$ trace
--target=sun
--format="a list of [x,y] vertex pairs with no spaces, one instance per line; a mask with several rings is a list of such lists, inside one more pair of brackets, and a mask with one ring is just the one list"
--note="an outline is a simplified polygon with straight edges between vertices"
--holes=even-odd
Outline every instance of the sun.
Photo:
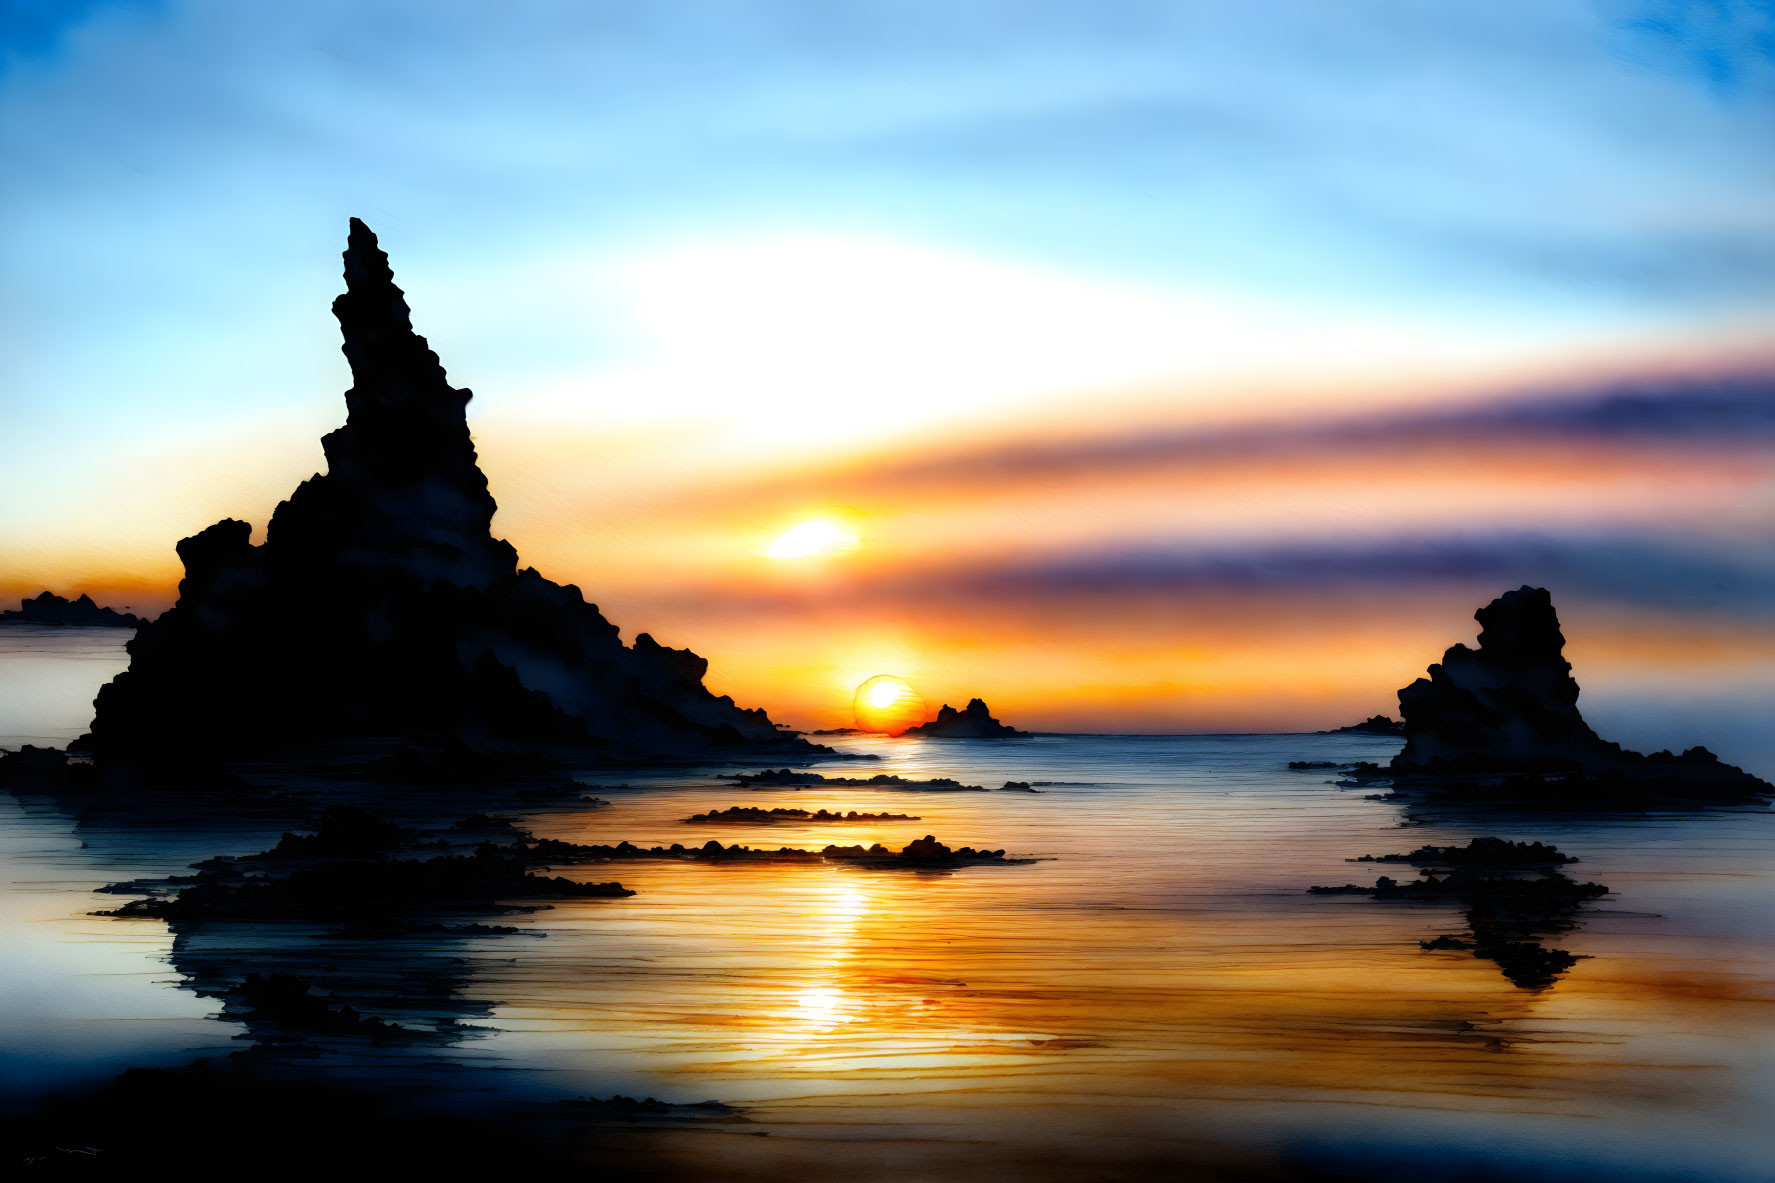
[[772,558],[795,558],[832,553],[854,549],[860,540],[857,534],[843,526],[828,520],[821,519],[800,523],[781,534],[765,553]]
[[925,720],[926,704],[907,682],[895,676],[882,674],[870,678],[858,686],[854,698],[854,714],[856,725],[860,730],[897,736],[908,728]]

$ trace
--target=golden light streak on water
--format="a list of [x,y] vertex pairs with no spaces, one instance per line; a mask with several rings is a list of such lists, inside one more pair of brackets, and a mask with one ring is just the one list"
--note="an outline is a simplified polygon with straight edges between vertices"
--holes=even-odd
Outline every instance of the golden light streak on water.
[[[374,982],[367,1009],[419,971],[453,984],[479,1034],[416,1052],[339,1044],[328,1061],[414,1088],[447,1067],[541,1099],[617,1093],[736,1103],[747,1122],[651,1147],[683,1168],[831,1178],[837,1163],[862,1178],[1008,1172],[1062,1179],[1209,1152],[1268,1156],[1299,1145],[1451,1146],[1622,1170],[1630,1163],[1746,1180],[1775,1155],[1766,1115],[1775,1068],[1774,815],[1764,811],[1598,818],[1423,819],[1284,765],[1292,759],[1384,758],[1389,741],[1337,736],[1072,737],[993,743],[868,739],[843,741],[882,760],[826,764],[829,774],[954,775],[970,785],[1037,780],[1041,793],[911,793],[828,787],[757,790],[713,783],[713,768],[591,777],[608,808],[552,805],[512,814],[535,833],[569,840],[811,847],[937,837],[1044,859],[1034,865],[912,875],[828,865],[633,863],[555,868],[577,878],[624,881],[633,899],[567,901],[509,922],[546,936],[318,943],[313,933],[223,926],[168,941],[164,925],[95,919],[92,887],[224,852],[264,849],[288,822],[247,816],[191,833],[24,804],[5,818],[10,886],[0,977],[32,999],[34,1065],[114,1064],[117,1030],[132,1031],[131,1058],[181,1054],[236,1032],[176,982],[212,954],[303,966],[327,990]],[[1344,860],[1481,834],[1552,841],[1583,859],[1572,871],[1615,890],[1554,944],[1587,957],[1547,991],[1518,990],[1486,960],[1418,948],[1420,939],[1463,927],[1455,909],[1306,896],[1306,885],[1371,879],[1376,869]],[[686,826],[689,815],[736,804],[917,814],[918,820],[877,823]],[[490,806],[471,789],[446,798],[389,785],[375,808],[399,820]]]

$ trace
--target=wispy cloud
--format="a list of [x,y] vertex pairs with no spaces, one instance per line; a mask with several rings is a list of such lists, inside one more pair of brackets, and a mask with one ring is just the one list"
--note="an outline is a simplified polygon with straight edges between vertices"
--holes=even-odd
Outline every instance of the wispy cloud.
[[833,575],[812,598],[803,587],[749,586],[661,589],[662,603],[720,602],[722,612],[801,613],[822,604],[842,613],[941,616],[950,611],[1072,611],[1092,617],[1169,597],[1179,603],[1229,601],[1250,593],[1296,601],[1299,610],[1310,614],[1309,605],[1369,596],[1377,605],[1413,600],[1438,587],[1487,598],[1523,583],[1549,587],[1562,600],[1775,626],[1775,551],[1752,551],[1699,541],[1648,535],[1562,535],[1547,533],[1488,533],[1290,544],[1084,549],[1037,558],[960,560],[908,569]]
[[1281,590],[1304,595],[1364,588],[1390,595],[1407,595],[1427,584],[1492,585],[1500,591],[1525,583],[1546,586],[1575,597],[1699,615],[1730,614],[1775,623],[1775,557],[1644,538],[1565,537],[1532,535],[1398,539],[1379,544],[1232,548],[1215,551],[1125,551],[1076,555],[1045,563],[1008,565],[991,570],[924,572],[910,579],[885,579],[876,592],[913,599],[935,595],[1031,600]]
[[[1063,438],[932,441],[924,448],[760,478],[749,483],[749,493],[792,497],[822,489],[840,496],[896,496],[924,488],[991,486],[1021,480],[1048,482],[1091,474],[1126,475],[1143,470],[1209,465],[1226,468],[1266,459],[1401,453],[1437,446],[1493,447],[1501,459],[1524,447],[1552,444],[1588,447],[1630,445],[1659,448],[1714,447],[1729,451],[1760,450],[1775,445],[1775,368],[1720,373],[1631,377],[1578,388],[1496,393],[1450,406],[1278,417],[1223,427],[1142,423],[1130,431],[1074,419]],[[1024,433],[1025,425],[1007,423],[1005,427]]]

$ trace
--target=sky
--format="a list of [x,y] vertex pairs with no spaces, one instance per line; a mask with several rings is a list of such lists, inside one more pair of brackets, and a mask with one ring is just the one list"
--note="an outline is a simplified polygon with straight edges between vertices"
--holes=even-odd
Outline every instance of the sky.
[[[1589,706],[1661,745],[1667,721],[1775,708],[1775,78],[1775,6],[1767,1],[1517,0],[1475,6],[1399,0],[1118,3],[959,0],[546,3],[0,0],[0,597],[50,589],[158,611],[176,594],[175,541],[226,515],[263,525],[279,499],[324,464],[317,439],[341,420],[348,377],[330,312],[348,216],[377,230],[423,331],[461,386],[505,535],[547,576],[579,585],[619,626],[706,654],[712,687],[800,726],[844,726],[855,684],[879,672],[905,677],[933,704],[979,695],[1024,728],[1146,731],[1319,728],[1394,708],[1392,693],[1473,628],[1472,610],[1523,581],[1553,589]],[[827,553],[770,556],[783,532],[816,520],[845,542]]]

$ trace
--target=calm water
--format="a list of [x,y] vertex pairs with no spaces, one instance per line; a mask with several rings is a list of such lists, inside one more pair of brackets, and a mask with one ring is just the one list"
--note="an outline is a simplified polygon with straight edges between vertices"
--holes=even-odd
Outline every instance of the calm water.
[[[562,872],[634,887],[634,899],[573,901],[512,921],[534,936],[344,942],[321,933],[222,927],[174,942],[159,922],[95,919],[105,882],[173,871],[209,854],[263,849],[291,820],[268,815],[190,826],[68,814],[48,801],[0,799],[7,886],[0,912],[0,1083],[11,1097],[141,1064],[239,1047],[240,1025],[211,1019],[219,1004],[194,992],[212,959],[242,957],[368,997],[402,995],[400,1019],[453,1018],[480,1029],[446,1045],[413,1049],[332,1048],[340,1071],[451,1080],[496,1096],[648,1094],[687,1102],[716,1097],[743,1107],[748,1124],[682,1139],[664,1151],[690,1168],[949,1178],[1006,1163],[1046,1163],[1061,1178],[1119,1164],[1169,1161],[1203,1145],[1309,1154],[1335,1164],[1434,1178],[1437,1150],[1559,1177],[1766,1179],[1775,1156],[1775,818],[1763,810],[1621,819],[1417,817],[1283,765],[1291,759],[1385,759],[1390,740],[1306,736],[1097,737],[1002,742],[861,740],[844,746],[883,757],[826,771],[1058,782],[1035,794],[749,789],[715,785],[706,772],[584,778],[612,805],[552,807],[520,815],[535,833],[579,841],[722,842],[799,846],[937,837],[1045,861],[924,876],[846,868],[627,864]],[[1305,896],[1308,885],[1372,879],[1377,869],[1343,860],[1484,834],[1548,840],[1583,859],[1571,872],[1614,889],[1551,943],[1588,958],[1543,992],[1514,988],[1488,960],[1418,948],[1420,939],[1464,927],[1455,908]],[[120,665],[115,637],[35,638],[32,653],[0,652],[0,734],[66,739],[84,728],[90,691]],[[917,813],[922,820],[874,826],[687,826],[683,817],[736,804]],[[469,812],[478,801],[389,789],[388,813]]]

